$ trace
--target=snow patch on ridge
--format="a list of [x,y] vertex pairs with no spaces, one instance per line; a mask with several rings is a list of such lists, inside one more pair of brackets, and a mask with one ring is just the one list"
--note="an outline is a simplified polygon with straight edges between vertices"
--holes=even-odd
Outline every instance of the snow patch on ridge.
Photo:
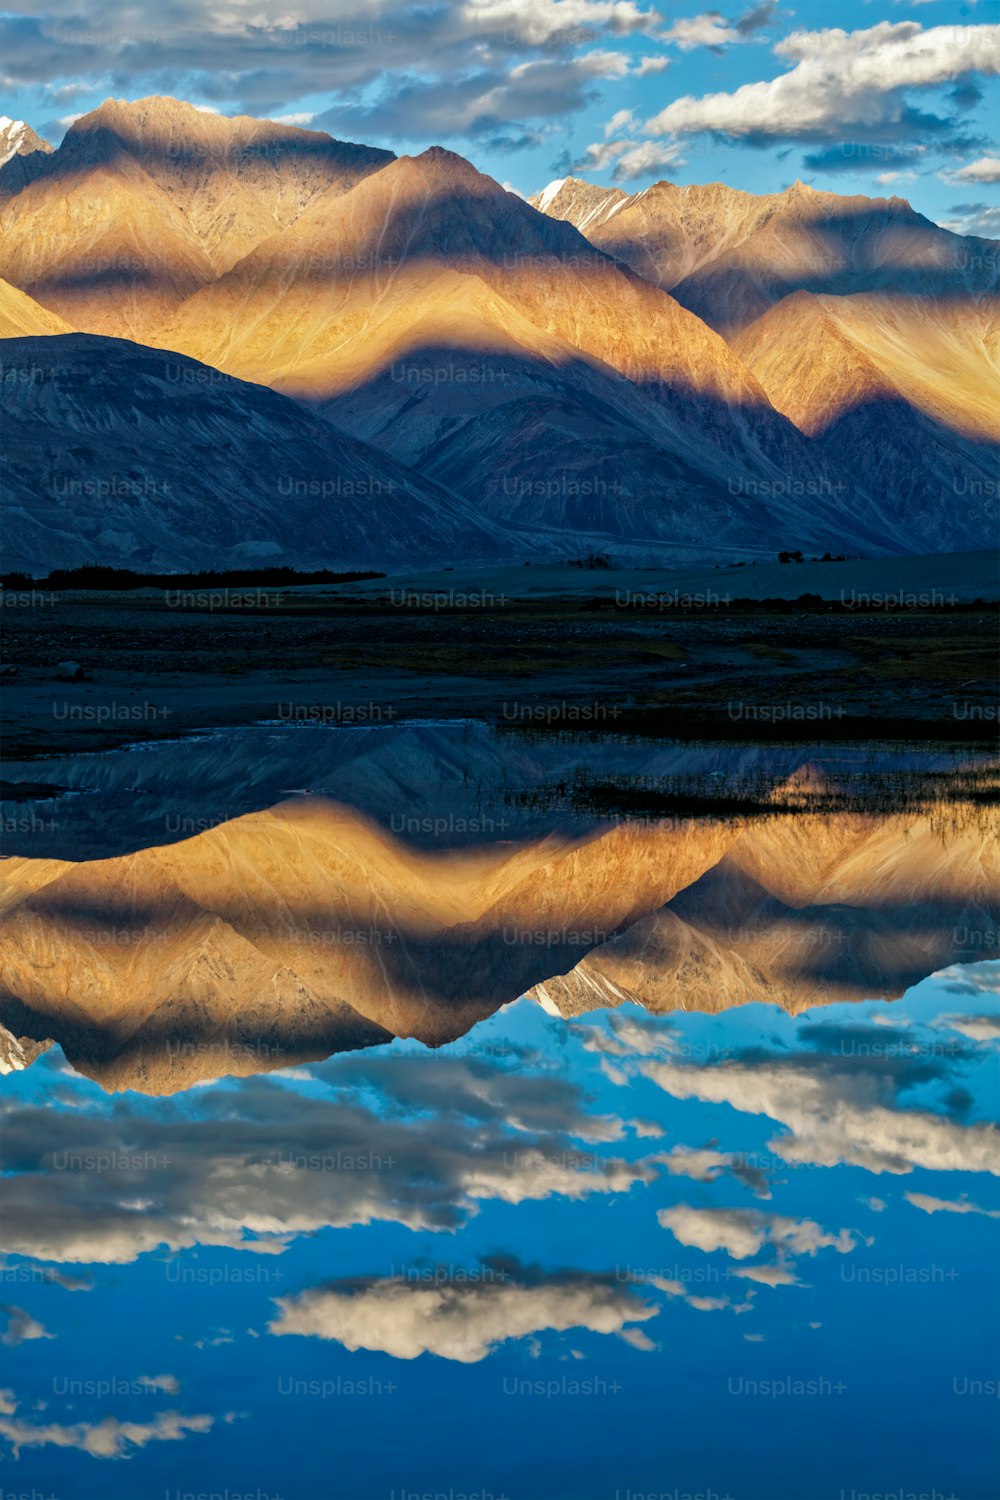
[[551,181],[539,196],[537,206],[539,212],[545,212],[563,187],[567,179],[565,177]]
[[16,155],[23,140],[27,127],[24,121],[15,121],[6,116],[0,116],[0,167]]

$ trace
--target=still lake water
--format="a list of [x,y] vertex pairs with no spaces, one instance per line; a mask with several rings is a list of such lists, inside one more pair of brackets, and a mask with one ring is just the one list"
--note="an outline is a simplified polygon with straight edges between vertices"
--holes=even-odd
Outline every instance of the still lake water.
[[[49,793],[8,805],[17,858],[100,862],[202,836],[296,799],[307,809],[266,824],[268,852],[317,848],[309,799],[333,799],[424,860],[351,877],[423,960],[418,990],[436,1027],[453,1002],[458,949],[443,943],[425,884],[450,880],[468,851],[490,850],[467,950],[489,941],[490,968],[509,965],[492,986],[469,964],[485,998],[434,1049],[411,1037],[291,1063],[249,1047],[234,1078],[207,1042],[199,1077],[170,1091],[161,1072],[116,1072],[111,1093],[76,1027],[77,1067],[53,1044],[3,1081],[5,1371],[0,1411],[3,1492],[88,1500],[175,1500],[194,1495],[263,1500],[639,1500],[648,1496],[786,1500],[922,1494],[978,1500],[996,1496],[1000,989],[990,823],[974,787],[988,768],[944,751],[714,748],[502,736],[475,726],[422,725],[392,731],[254,730],[30,767]],[[79,1004],[128,1006],[137,941],[94,954],[93,917],[41,891],[9,927],[8,1016],[57,1018],[56,981],[23,995],[19,950],[51,958],[53,940],[72,945]],[[636,882],[628,917],[574,952],[561,942],[520,968],[519,944],[494,940],[516,909],[507,856],[521,861],[561,924],[599,929],[617,893],[595,885],[587,850],[627,885],[633,853],[653,871],[686,860],[664,903],[653,873]],[[410,1013],[415,984],[337,959],[380,1021]],[[340,865],[322,865],[331,910],[361,900]],[[300,867],[277,863],[267,879],[294,912]],[[96,862],[81,875],[97,889],[109,867]]]

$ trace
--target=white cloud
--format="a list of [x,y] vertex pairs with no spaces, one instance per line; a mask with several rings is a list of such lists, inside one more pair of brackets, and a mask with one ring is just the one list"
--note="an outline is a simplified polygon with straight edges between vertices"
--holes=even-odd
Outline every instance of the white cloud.
[[52,100],[57,103],[64,103],[91,93],[93,85],[88,82],[70,82],[50,91]]
[[955,206],[952,211],[954,217],[941,219],[940,223],[942,227],[956,234],[988,239],[1000,238],[1000,205],[990,205],[981,202],[972,204]]
[[1000,158],[992,157],[983,157],[957,170],[953,175],[953,180],[964,182],[987,183],[1000,183]]
[[939,972],[936,978],[945,982],[945,988],[951,993],[959,992],[970,993],[987,993],[1000,994],[1000,963],[992,959],[968,964],[956,964]]
[[455,9],[457,16],[471,34],[541,46],[582,30],[603,30],[622,36],[647,30],[660,19],[654,11],[647,11],[628,0],[467,0]]
[[740,33],[726,22],[718,11],[678,20],[667,30],[659,34],[659,40],[672,42],[685,51],[701,46],[714,47],[740,41]]
[[730,1155],[711,1149],[696,1149],[679,1144],[659,1159],[670,1174],[684,1176],[696,1181],[709,1182],[714,1181],[729,1165],[733,1159]]
[[313,112],[300,112],[298,113],[280,114],[273,117],[277,123],[293,126],[303,127],[308,125],[315,117]]
[[931,1111],[898,1109],[882,1101],[885,1081],[869,1072],[832,1069],[823,1054],[813,1059],[753,1066],[730,1061],[725,1067],[680,1066],[669,1062],[642,1063],[639,1070],[674,1097],[726,1103],[745,1113],[768,1116],[784,1125],[790,1133],[772,1138],[768,1149],[788,1163],[830,1166],[847,1163],[878,1173],[905,1174],[918,1167],[936,1171],[985,1171],[1000,1174],[1000,1130],[988,1123],[961,1124]]
[[[5,1179],[4,1245],[8,1252],[54,1262],[127,1262],[162,1245],[177,1251],[202,1243],[260,1254],[280,1255],[295,1235],[381,1221],[426,1231],[452,1231],[474,1216],[484,1201],[515,1203],[557,1195],[577,1199],[628,1191],[659,1176],[655,1158],[633,1161],[579,1147],[616,1140],[624,1133],[621,1120],[584,1111],[577,1090],[544,1074],[490,1067],[457,1057],[436,1059],[434,1071],[414,1058],[342,1060],[337,1098],[314,1100],[305,1116],[290,1089],[259,1079],[243,1085],[237,1109],[216,1120],[214,1090],[198,1091],[199,1104],[213,1119],[207,1143],[167,1111],[132,1113],[126,1105],[106,1117],[15,1107],[4,1118],[8,1151],[17,1152],[20,1168]],[[142,1210],[136,1209],[134,1174],[122,1171],[53,1170],[52,1159],[69,1145],[125,1163],[142,1154],[157,1164],[146,1175]],[[358,1102],[371,1092],[383,1096],[381,1112]],[[267,1120],[274,1126],[262,1144],[261,1132]]]
[[759,1284],[772,1287],[801,1285],[793,1267],[783,1262],[732,1268],[731,1275],[749,1280]]
[[621,109],[614,114],[604,127],[605,138],[627,131],[635,122],[632,109]]
[[776,79],[745,84],[733,92],[676,99],[647,124],[650,134],[685,134],[707,131],[735,137],[808,138],[850,138],[853,133],[878,131],[902,123],[907,112],[902,90],[939,85],[973,72],[1000,73],[1000,25],[923,27],[913,20],[895,23],[885,22],[851,33],[840,29],[795,32],[776,45],[773,52],[793,66]]
[[709,1148],[696,1149],[680,1144],[667,1153],[654,1159],[672,1175],[685,1177],[702,1182],[713,1182],[721,1175],[729,1173],[751,1188],[758,1197],[770,1197],[770,1190],[765,1173],[752,1163],[736,1154],[723,1152]]
[[665,57],[646,56],[642,58],[634,71],[637,76],[641,77],[660,73],[670,66],[670,59]]
[[911,1204],[929,1214],[944,1212],[980,1215],[991,1218],[1000,1218],[1000,1210],[985,1209],[965,1199],[955,1201],[942,1199],[927,1195],[906,1191],[903,1196]]
[[4,1400],[0,1408],[0,1434],[12,1444],[14,1458],[19,1458],[22,1448],[49,1446],[76,1449],[95,1458],[115,1459],[126,1458],[137,1449],[155,1441],[179,1441],[193,1433],[205,1433],[213,1427],[214,1419],[211,1415],[186,1415],[175,1412],[161,1413],[148,1423],[124,1422],[113,1416],[108,1416],[95,1423],[83,1422],[67,1425],[56,1423],[36,1423],[16,1416],[17,1404],[10,1392],[4,1392]]
[[501,1275],[499,1279],[426,1286],[410,1280],[391,1279],[329,1284],[276,1300],[280,1315],[268,1327],[276,1335],[296,1334],[338,1341],[350,1350],[363,1349],[381,1351],[400,1359],[413,1359],[427,1352],[461,1363],[478,1363],[504,1341],[532,1336],[544,1330],[588,1329],[596,1333],[624,1335],[628,1325],[654,1318],[659,1309],[640,1301],[631,1287],[607,1278],[570,1273],[528,1281]]
[[[90,0],[86,27],[80,26],[78,0],[44,0],[42,24],[26,28],[18,17],[0,18],[0,47],[11,80],[52,93],[91,76],[95,93],[104,83],[130,98],[154,90],[205,99],[205,109],[297,118],[306,99],[327,95],[331,123],[342,115],[349,129],[366,122],[372,143],[395,139],[430,141],[469,134],[491,138],[508,124],[527,136],[525,121],[560,116],[585,106],[594,95],[581,81],[592,75],[580,53],[595,44],[611,47],[636,34],[655,35],[663,16],[630,0],[461,0],[431,8],[385,0],[340,0],[332,13],[327,0],[299,0],[292,11],[279,0],[219,0],[211,6],[165,0],[153,22],[130,31],[115,0]],[[529,59],[536,72],[529,88],[517,85],[513,68]],[[479,89],[483,104],[466,123],[465,97]],[[450,129],[446,108],[434,109],[435,96],[445,104],[450,94],[458,108]],[[622,75],[630,61],[621,53]]]
[[792,1254],[814,1254],[822,1248],[834,1248],[840,1253],[852,1252],[857,1242],[848,1230],[842,1229],[833,1234],[826,1233],[816,1221],[740,1209],[702,1209],[680,1204],[657,1213],[658,1222],[672,1233],[681,1244],[710,1253],[723,1249],[733,1259],[746,1259],[757,1253],[768,1243]]
[[941,1016],[935,1023],[937,1027],[950,1029],[976,1042],[985,1042],[1000,1041],[1000,1015],[986,1013],[977,1015],[950,1014]]
[[614,181],[627,181],[649,174],[676,169],[684,165],[683,148],[675,143],[667,145],[652,141],[640,142],[625,140],[609,141],[587,145],[584,156],[574,164],[574,170],[595,173],[613,168]]

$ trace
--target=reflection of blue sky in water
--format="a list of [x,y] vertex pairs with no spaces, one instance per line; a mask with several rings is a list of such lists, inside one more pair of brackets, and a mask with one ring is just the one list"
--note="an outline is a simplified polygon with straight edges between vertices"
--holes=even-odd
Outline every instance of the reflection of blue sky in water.
[[6,1080],[5,1342],[4,1489],[99,1500],[205,1491],[358,1500],[426,1491],[532,1500],[696,1493],[774,1500],[913,1490],[980,1500],[994,1493],[990,1459],[996,1341],[997,1142],[995,1132],[999,965],[977,965],[920,983],[898,1004],[830,1005],[795,1019],[769,1006],[655,1019],[630,1006],[564,1023],[525,1001],[505,1009],[453,1047],[433,1054],[406,1042],[266,1078],[211,1084],[168,1099],[110,1096],[64,1069],[58,1052]]

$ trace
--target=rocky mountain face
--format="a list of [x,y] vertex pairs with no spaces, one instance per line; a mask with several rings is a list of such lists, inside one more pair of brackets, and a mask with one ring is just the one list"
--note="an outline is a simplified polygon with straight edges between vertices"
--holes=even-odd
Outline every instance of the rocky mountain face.
[[[509,542],[457,496],[345,434],[276,392],[239,381],[183,356],[110,338],[74,334],[6,339],[0,347],[0,361],[6,404],[4,567],[34,572],[89,563],[169,570],[279,563],[307,567],[370,567],[374,560],[436,558],[442,548],[489,561]],[[0,316],[30,320],[31,300],[16,292],[10,302],[0,298]]]
[[59,1041],[73,1065],[110,1087],[165,1092],[223,1072],[249,1073],[405,1035],[439,1046],[528,990],[550,1010],[565,1015],[635,999],[655,1010],[723,1008],[750,1000],[774,1002],[794,1012],[825,1001],[892,995],[960,956],[963,930],[997,930],[1000,871],[995,818],[945,807],[916,816],[786,815],[729,822],[682,820],[603,827],[578,839],[556,836],[456,850],[418,850],[345,806],[315,798],[283,803],[173,844],[95,862],[10,858],[5,865],[0,1019],[24,1049],[44,1037]]
[[719,184],[681,186],[663,181],[633,195],[566,178],[529,201],[550,216],[577,226],[592,243],[665,290],[729,340],[795,291],[848,297],[859,293],[928,298],[965,296],[975,299],[997,294],[1000,279],[996,242],[958,236],[931,223],[901,198],[875,199],[819,191],[799,181],[779,194],[754,195]]
[[[632,560],[733,560],[793,549],[874,554],[990,545],[992,491],[956,506],[961,485],[982,488],[996,438],[996,315],[987,299],[989,246],[940,231],[899,200],[846,199],[801,186],[761,199],[717,185],[681,189],[663,183],[634,196],[566,179],[528,205],[454,154],[435,147],[411,159],[267,121],[223,118],[168,99],[108,102],[73,124],[59,150],[15,156],[0,171],[0,276],[69,328],[177,351],[236,378],[273,387],[476,509],[486,530],[507,529],[510,560],[523,552],[520,531],[531,527],[543,549],[612,550]],[[10,333],[42,332],[23,304],[8,315]],[[466,562],[442,535],[439,557]],[[856,351],[842,364],[842,339]]]
[[[0,279],[0,340],[13,339],[29,336],[40,336],[71,332],[69,326],[61,319],[15,287]],[[0,350],[0,371],[4,368],[9,357],[4,350]],[[18,369],[16,361],[12,368]]]
[[633,196],[570,179],[555,183],[531,201],[548,214],[576,225],[596,245],[671,294],[720,332],[760,381],[772,404],[884,502],[887,521],[905,525],[927,550],[939,548],[942,536],[965,536],[976,547],[997,534],[996,474],[1000,456],[1000,244],[952,234],[927,221],[900,198],[839,197],[797,183],[783,193],[757,197],[718,185],[682,187],[664,181]]
[[718,862],[664,906],[587,955],[574,970],[537,987],[533,994],[551,1011],[567,1016],[633,999],[655,1013],[687,1008],[712,1012],[737,1004],[766,1000],[796,1015],[817,1004],[899,996],[904,987],[968,954],[962,951],[963,933],[989,931],[1000,900],[1000,870],[988,825],[947,826],[950,814],[943,809],[920,816],[783,818],[739,830]]
[[733,346],[758,377],[773,402],[832,459],[837,458],[883,496],[896,521],[923,539],[929,550],[943,545],[942,538],[963,538],[973,549],[998,532],[997,475],[1000,471],[1000,384],[997,356],[1000,327],[1000,300],[987,304],[930,298],[925,301],[861,293],[847,297],[798,292],[784,299],[734,339]]
[[576,231],[545,219],[454,154],[436,149],[388,165],[345,195],[318,199],[290,230],[268,241],[221,278],[187,300],[156,340],[318,405],[331,420],[471,497],[498,521],[534,524],[628,541],[668,541],[678,549],[754,546],[761,533],[805,535],[805,546],[827,548],[847,530],[874,551],[902,546],[860,487],[817,458],[792,425],[778,418],[760,387],[719,337],[669,298],[590,248]]
[[0,168],[0,273],[82,331],[144,340],[184,299],[232,265],[257,244],[292,223],[317,195],[349,191],[363,176],[392,160],[392,152],[337,142],[325,134],[246,117],[227,119],[165,97],[129,102],[111,99],[72,124],[57,152],[32,157],[23,169]]

